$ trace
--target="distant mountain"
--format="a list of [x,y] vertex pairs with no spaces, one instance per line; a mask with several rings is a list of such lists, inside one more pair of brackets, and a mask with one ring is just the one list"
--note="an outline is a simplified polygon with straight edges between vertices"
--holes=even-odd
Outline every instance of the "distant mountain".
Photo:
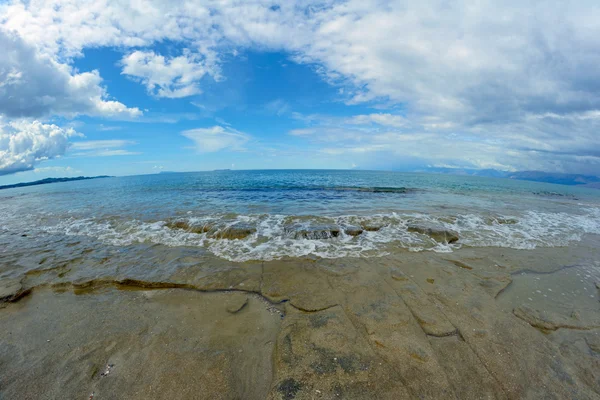
[[490,177],[506,178],[520,180],[532,181],[568,185],[572,186],[577,185],[600,189],[600,177],[591,175],[573,174],[555,173],[539,171],[524,171],[510,172],[491,169],[478,170],[474,169],[446,168],[430,168],[426,171],[444,174]]
[[553,173],[537,171],[521,171],[508,174],[508,178],[522,180],[534,181],[567,185],[584,185],[592,187],[596,184],[600,183],[600,177],[588,175],[574,174]]
[[417,171],[414,172],[431,172],[443,174],[470,176],[494,177],[503,178],[508,177],[509,173],[505,171],[501,171],[493,169],[484,169],[480,170],[476,169],[454,168],[448,168],[437,167],[433,168],[429,168],[425,170]]
[[74,181],[96,179],[104,178],[108,178],[111,176],[101,176],[89,177],[79,176],[81,177],[65,178],[48,178],[32,182],[21,183],[8,185],[0,186],[0,190],[5,189],[24,187],[54,183]]

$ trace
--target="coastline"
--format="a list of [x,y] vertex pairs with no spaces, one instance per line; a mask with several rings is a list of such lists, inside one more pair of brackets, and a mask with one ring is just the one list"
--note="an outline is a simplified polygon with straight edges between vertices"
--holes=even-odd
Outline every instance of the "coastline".
[[[403,251],[379,258],[301,258],[272,261],[235,263],[216,258],[197,260],[192,249],[170,249],[157,245],[147,247],[148,266],[122,262],[112,266],[108,256],[79,256],[76,245],[69,254],[56,255],[50,268],[30,260],[30,268],[2,266],[0,318],[0,393],[7,398],[37,398],[43,392],[50,398],[221,398],[225,399],[402,398],[596,398],[600,392],[600,325],[598,264],[595,259],[596,235],[570,247],[521,250],[494,248],[464,248],[451,253],[415,253]],[[558,282],[566,293],[555,292]]]

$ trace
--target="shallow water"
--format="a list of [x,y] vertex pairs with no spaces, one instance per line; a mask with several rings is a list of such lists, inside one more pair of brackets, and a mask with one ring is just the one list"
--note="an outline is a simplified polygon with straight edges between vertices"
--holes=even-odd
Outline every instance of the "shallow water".
[[[50,235],[57,243],[67,242],[74,237],[85,237],[98,245],[107,244],[123,247],[141,243],[194,247],[230,261],[268,260],[290,257],[312,256],[328,258],[351,257],[376,257],[400,251],[422,251],[451,252],[462,247],[505,247],[518,249],[563,246],[579,241],[589,234],[600,234],[600,190],[504,179],[366,171],[216,171],[212,172],[166,174],[79,181],[0,191],[0,236],[28,234],[30,246]],[[458,232],[460,240],[451,244],[407,229],[412,225],[423,225]],[[228,230],[241,227],[245,231],[241,236],[227,236]]]
[[74,182],[0,191],[0,398],[246,398],[250,399],[375,398],[596,398],[600,392],[600,272],[598,249],[600,241],[600,191],[509,180],[394,173],[325,171],[252,171],[157,175]]

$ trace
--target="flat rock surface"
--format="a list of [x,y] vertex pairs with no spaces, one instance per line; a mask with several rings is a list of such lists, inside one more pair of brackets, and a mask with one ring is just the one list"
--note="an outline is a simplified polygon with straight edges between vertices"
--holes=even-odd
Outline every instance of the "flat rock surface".
[[600,399],[599,293],[594,284],[600,277],[597,264],[571,259],[568,250],[550,249],[523,253],[506,249],[467,249],[448,254],[402,252],[382,258],[302,259],[239,263],[202,259],[192,251],[148,247],[144,266],[129,261],[127,253],[104,253],[87,256],[48,254],[41,258],[24,254],[12,260],[21,268],[1,266],[0,294],[7,300],[0,310],[0,399],[89,399],[143,398],[160,399],[516,399]]

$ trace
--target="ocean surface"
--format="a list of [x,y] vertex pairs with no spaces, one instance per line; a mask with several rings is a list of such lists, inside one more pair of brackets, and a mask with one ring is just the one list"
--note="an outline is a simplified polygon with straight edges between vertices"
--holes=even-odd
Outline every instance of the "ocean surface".
[[[51,184],[0,191],[0,240],[10,244],[11,237],[27,235],[31,248],[52,238],[55,247],[78,238],[93,246],[129,247],[139,244],[154,244],[192,249],[230,261],[269,260],[291,257],[376,257],[399,251],[422,251],[451,252],[462,247],[506,247],[518,249],[564,246],[581,240],[587,235],[600,235],[600,190],[506,179],[410,173],[367,171],[280,170],[276,171],[224,171],[164,174],[101,179]],[[413,225],[457,232],[460,239],[453,243],[414,231]]]

